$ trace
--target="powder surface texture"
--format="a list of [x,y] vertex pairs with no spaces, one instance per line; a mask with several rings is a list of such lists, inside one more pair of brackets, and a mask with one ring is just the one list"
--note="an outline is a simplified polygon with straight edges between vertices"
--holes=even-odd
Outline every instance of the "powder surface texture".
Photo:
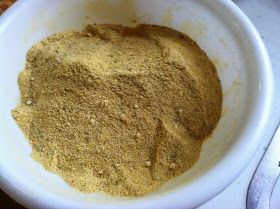
[[105,25],[89,25],[81,32],[66,32],[54,35],[34,45],[28,52],[25,70],[20,73],[18,81],[21,95],[21,103],[11,112],[32,146],[32,157],[43,165],[46,169],[59,175],[70,185],[83,192],[102,191],[112,195],[129,196],[141,196],[157,189],[170,179],[177,176],[190,169],[198,159],[203,141],[212,133],[220,117],[222,98],[221,86],[214,66],[197,44],[185,35],[167,27],[141,24],[134,28],[117,25],[103,24]]

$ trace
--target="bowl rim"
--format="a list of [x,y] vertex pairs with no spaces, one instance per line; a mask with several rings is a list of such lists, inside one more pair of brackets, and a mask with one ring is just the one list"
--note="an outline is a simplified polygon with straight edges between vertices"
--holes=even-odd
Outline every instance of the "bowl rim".
[[[255,55],[257,63],[259,67],[260,78],[264,84],[260,92],[258,100],[254,109],[249,123],[257,122],[249,125],[256,127],[252,130],[244,130],[243,136],[251,136],[245,140],[241,140],[233,146],[229,153],[222,159],[210,170],[205,174],[189,184],[185,187],[180,188],[175,191],[143,201],[143,199],[136,200],[119,206],[121,208],[132,208],[136,209],[151,208],[157,209],[170,208],[194,208],[204,203],[212,198],[225,189],[240,174],[250,161],[259,146],[261,139],[265,132],[269,117],[271,113],[271,108],[273,103],[274,85],[271,63],[265,46],[259,34],[254,26],[245,14],[230,0],[217,0],[216,4],[219,4],[228,11],[246,34],[251,42]],[[22,179],[16,178],[14,174],[7,169],[5,165],[0,165],[0,187],[3,190],[16,201],[27,207],[34,208],[100,208],[109,209],[118,207],[113,205],[99,205],[92,203],[83,203],[58,196],[45,191],[40,193],[34,190],[34,194],[30,194],[23,183]],[[19,0],[0,16],[0,34],[4,31],[9,22],[12,21],[14,15],[27,4],[32,2],[32,0]],[[217,178],[222,170],[227,174],[228,178]],[[210,188],[206,185],[215,185]],[[228,165],[235,165],[240,165],[237,167]]]

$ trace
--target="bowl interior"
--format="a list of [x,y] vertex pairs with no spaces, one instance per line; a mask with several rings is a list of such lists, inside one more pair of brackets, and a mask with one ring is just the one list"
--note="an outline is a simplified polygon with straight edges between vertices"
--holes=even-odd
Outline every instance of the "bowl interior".
[[[187,186],[192,187],[191,182],[199,181],[199,177],[203,176],[231,151],[235,144],[243,140],[240,136],[248,121],[258,95],[260,80],[260,72],[256,70],[254,58],[248,51],[248,41],[244,37],[244,33],[230,16],[227,16],[227,11],[221,9],[220,1],[197,1],[193,0],[183,1],[178,0],[160,1],[137,0],[133,1],[125,0],[85,0],[81,1],[71,0],[52,0],[46,1],[42,0],[34,1],[25,0],[16,4],[17,10],[9,15],[8,21],[3,22],[0,28],[0,96],[1,100],[0,117],[0,168],[6,170],[1,173],[3,178],[24,189],[25,193],[34,198],[39,198],[43,194],[48,196],[50,194],[79,203],[102,204],[125,204],[130,201],[140,201],[144,199],[150,199]],[[30,157],[31,147],[16,124],[11,115],[11,111],[19,101],[19,91],[17,83],[18,73],[24,69],[26,52],[32,45],[50,34],[71,29],[80,30],[88,23],[114,23],[128,25],[133,25],[135,21],[145,23],[169,26],[185,33],[195,40],[206,53],[216,66],[222,84],[223,94],[223,105],[222,116],[218,126],[203,146],[200,158],[193,168],[177,178],[169,182],[159,190],[145,197],[135,198],[114,198],[102,193],[88,194],[81,193],[71,188],[59,177],[47,171]],[[228,175],[221,170],[221,177]]]

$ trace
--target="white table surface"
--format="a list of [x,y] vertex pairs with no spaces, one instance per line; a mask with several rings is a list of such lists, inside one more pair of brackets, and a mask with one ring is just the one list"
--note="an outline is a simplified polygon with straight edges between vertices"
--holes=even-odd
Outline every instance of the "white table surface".
[[[224,191],[214,198],[200,207],[199,209],[246,209],[246,196],[249,183],[256,168],[267,146],[280,118],[280,0],[235,0],[234,2],[240,7],[253,23],[261,35],[265,43],[267,49],[269,53],[273,69],[275,84],[275,91],[273,113],[270,120],[271,125],[269,130],[267,132],[258,151],[247,167],[235,181],[227,188]],[[280,209],[280,179],[279,179],[272,195],[271,205],[270,209]]]

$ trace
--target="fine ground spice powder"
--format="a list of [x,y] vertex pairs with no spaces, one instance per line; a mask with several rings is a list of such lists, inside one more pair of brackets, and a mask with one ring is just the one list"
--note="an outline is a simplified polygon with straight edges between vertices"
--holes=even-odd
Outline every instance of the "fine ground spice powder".
[[83,32],[67,32],[54,35],[33,46],[28,52],[25,71],[21,72],[18,79],[21,95],[21,102],[11,113],[25,134],[32,146],[32,156],[48,170],[62,176],[65,181],[79,190],[85,192],[103,191],[112,195],[131,196],[144,195],[157,189],[170,179],[179,175],[191,168],[198,159],[203,141],[214,129],[220,117],[222,99],[221,86],[214,66],[195,42],[181,33],[169,28],[142,24],[134,28],[108,24],[104,25],[88,25]]

